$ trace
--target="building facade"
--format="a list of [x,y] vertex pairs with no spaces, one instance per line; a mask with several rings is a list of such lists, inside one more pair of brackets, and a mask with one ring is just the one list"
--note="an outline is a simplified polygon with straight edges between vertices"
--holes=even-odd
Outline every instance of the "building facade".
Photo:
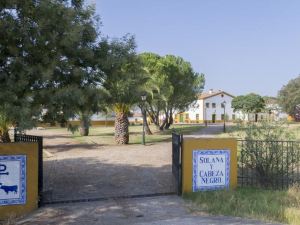
[[224,114],[226,121],[230,121],[235,120],[235,115],[232,108],[231,103],[234,96],[226,92],[221,90],[215,91],[211,89],[209,92],[203,93],[199,96],[197,101],[190,106],[186,112],[177,113],[175,116],[175,123],[219,123],[224,121]]

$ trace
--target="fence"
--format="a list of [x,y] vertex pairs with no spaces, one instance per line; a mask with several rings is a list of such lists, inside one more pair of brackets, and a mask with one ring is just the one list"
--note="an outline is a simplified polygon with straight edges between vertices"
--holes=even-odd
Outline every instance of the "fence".
[[238,140],[238,185],[244,187],[248,186],[255,187],[259,187],[277,189],[284,189],[296,183],[300,183],[300,143],[293,141],[272,141],[250,140]]
[[40,207],[43,201],[43,137],[39,136],[27,135],[18,133],[16,129],[14,132],[14,141],[17,142],[34,142],[38,143],[38,185],[39,205]]

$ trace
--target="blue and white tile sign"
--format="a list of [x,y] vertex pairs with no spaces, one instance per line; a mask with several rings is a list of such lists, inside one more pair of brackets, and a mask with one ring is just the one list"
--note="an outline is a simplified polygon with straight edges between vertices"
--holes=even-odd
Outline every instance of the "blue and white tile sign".
[[26,155],[0,155],[0,205],[7,205],[26,204]]
[[228,189],[230,181],[230,150],[222,150],[216,149],[218,150],[193,150],[193,192],[211,190]]

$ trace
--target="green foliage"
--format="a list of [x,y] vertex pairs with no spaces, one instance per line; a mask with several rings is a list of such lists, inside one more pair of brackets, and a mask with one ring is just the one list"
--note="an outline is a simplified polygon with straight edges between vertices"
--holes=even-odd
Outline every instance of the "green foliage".
[[294,133],[289,130],[287,124],[283,122],[269,121],[262,121],[258,123],[241,123],[237,125],[237,130],[239,131],[237,135],[240,138],[246,140],[251,140],[272,141],[290,141],[295,139]]
[[[180,112],[184,110],[197,99],[198,94],[200,94],[204,86],[205,79],[203,74],[199,74],[194,71],[190,63],[183,60],[183,58],[171,55],[167,55],[163,57],[153,53],[144,53],[140,55],[144,70],[149,74],[149,79],[145,85],[145,90],[148,94],[146,109],[151,118],[157,126],[160,126],[160,129],[168,128],[173,122],[173,114],[176,110]],[[159,122],[159,115],[161,112],[165,114],[165,120],[162,125]]]
[[74,125],[70,123],[69,123],[67,127],[68,131],[69,131],[74,135],[77,131],[78,133],[79,127],[78,125]]
[[[294,171],[293,171],[300,159],[298,154],[299,144],[296,142],[286,142],[294,140],[294,135],[288,130],[286,125],[278,122],[265,122],[267,121],[256,124],[250,123],[246,125],[241,125],[243,126],[239,129],[243,131],[241,137],[246,141],[240,147],[239,165],[248,170],[248,174],[258,178],[259,183],[263,186],[270,187],[277,187],[288,174],[290,174],[290,179]],[[279,142],[284,140],[285,142]]]
[[58,118],[64,121],[82,111],[94,112],[99,110],[99,98],[102,94],[99,90],[103,75],[97,66],[97,61],[95,55],[95,50],[98,35],[97,26],[99,22],[98,18],[94,16],[94,9],[88,6],[84,8],[82,0],[68,1],[55,1],[51,0],[33,1],[19,1],[3,0],[0,7],[0,90],[1,114],[5,116],[11,125],[27,128],[32,127],[36,121],[40,119],[41,110],[46,108],[48,119],[54,121]]
[[115,121],[115,141],[119,144],[127,144],[129,141],[129,137],[128,124],[129,126],[128,117],[129,111],[132,106],[140,101],[141,89],[147,78],[144,72],[141,68],[140,61],[136,53],[136,45],[133,37],[128,35],[118,40],[116,39],[111,41],[103,39],[98,46],[97,54],[98,58],[104,60],[99,60],[99,65],[105,75],[103,86],[108,93],[107,104],[110,108],[114,110],[116,114]]
[[265,102],[263,98],[259,95],[252,93],[251,93],[247,95],[242,95],[235,97],[232,101],[232,107],[233,107],[235,111],[239,110],[245,113],[258,113],[262,111],[265,107]]
[[281,89],[278,94],[278,98],[280,106],[282,107],[284,111],[293,116],[295,115],[295,107],[300,104],[300,74],[298,77],[289,81],[287,85],[284,85]]
[[100,42],[98,48],[97,55],[99,59],[99,64],[101,68],[105,75],[103,86],[108,93],[107,102],[108,105],[115,110],[127,114],[129,111],[130,107],[140,101],[140,96],[141,92],[140,88],[145,82],[147,78],[144,71],[141,68],[139,59],[136,54],[136,46],[135,41],[133,36],[126,35],[121,39],[115,39],[111,41],[105,39]]

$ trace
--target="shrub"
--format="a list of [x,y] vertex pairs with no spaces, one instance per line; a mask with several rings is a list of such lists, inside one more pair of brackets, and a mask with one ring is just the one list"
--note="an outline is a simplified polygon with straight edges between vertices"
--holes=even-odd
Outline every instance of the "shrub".
[[286,124],[278,122],[268,122],[264,121],[259,123],[249,123],[244,125],[240,125],[240,129],[239,136],[245,140],[240,147],[241,152],[239,162],[239,166],[247,169],[247,175],[253,176],[251,178],[256,178],[260,185],[266,187],[276,187],[284,182],[287,186],[294,181],[295,171],[300,158],[299,155],[299,145],[297,142],[293,142],[294,138],[293,133],[288,130]]

